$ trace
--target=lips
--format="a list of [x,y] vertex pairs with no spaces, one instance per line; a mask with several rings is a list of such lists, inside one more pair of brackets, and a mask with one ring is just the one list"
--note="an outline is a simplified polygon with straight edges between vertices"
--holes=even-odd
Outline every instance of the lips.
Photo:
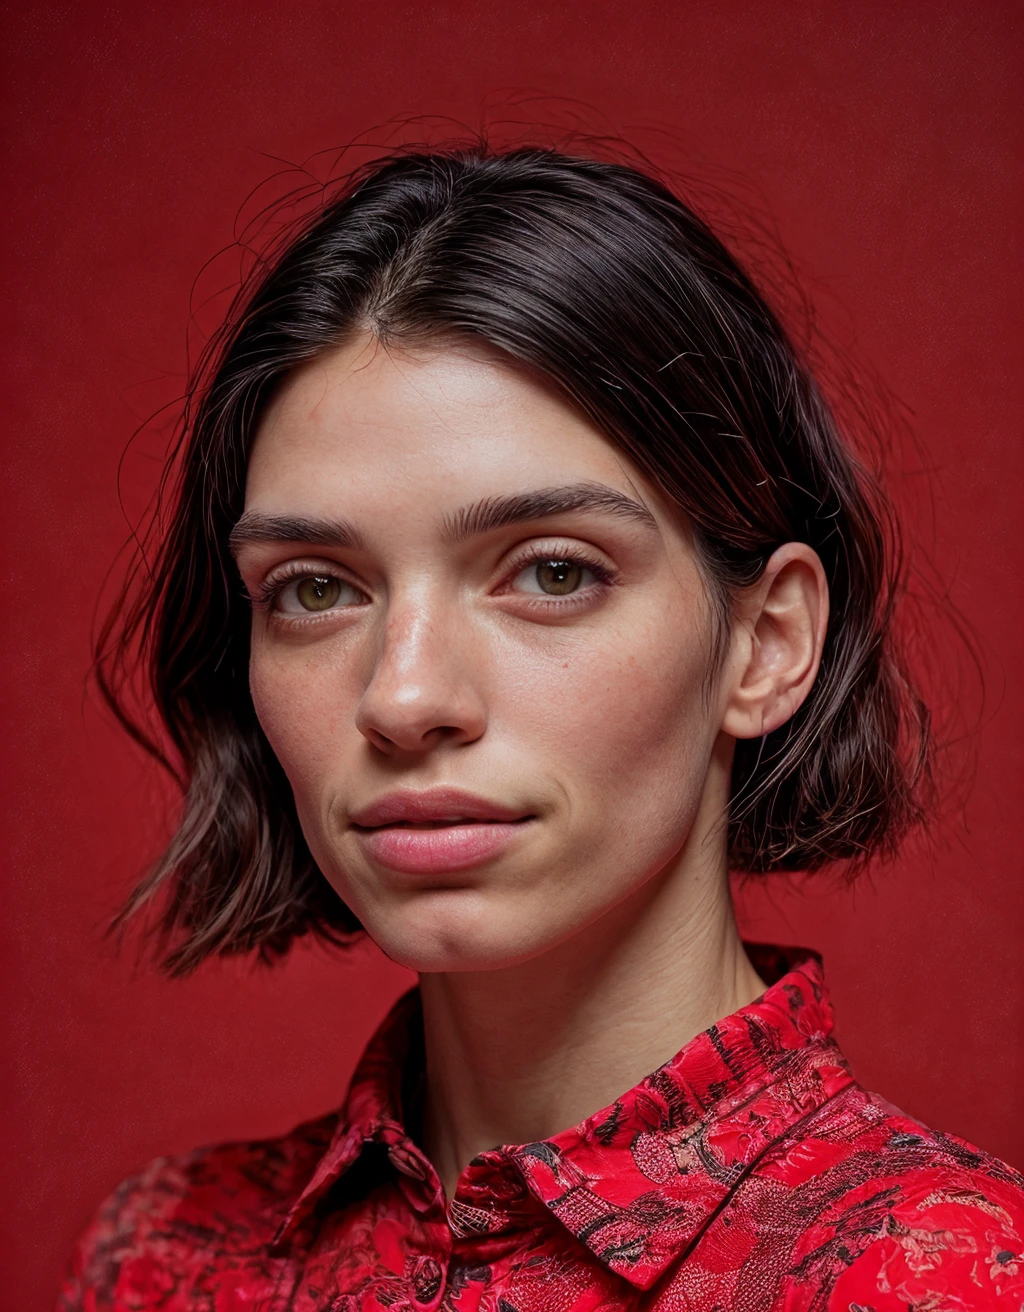
[[503,806],[458,789],[447,787],[439,787],[426,790],[405,790],[387,795],[352,815],[352,823],[361,828],[374,828],[398,824],[413,825],[450,824],[473,822],[513,823],[528,817],[528,813]]
[[468,869],[498,857],[528,828],[533,815],[454,788],[442,787],[425,790],[405,790],[387,795],[351,815],[352,827],[365,851],[376,863],[403,873],[424,874]]

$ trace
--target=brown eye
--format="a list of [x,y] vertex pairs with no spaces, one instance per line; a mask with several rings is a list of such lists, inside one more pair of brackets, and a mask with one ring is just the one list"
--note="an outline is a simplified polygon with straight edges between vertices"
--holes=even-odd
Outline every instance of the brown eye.
[[577,591],[583,581],[585,570],[580,564],[572,561],[551,560],[539,562],[534,566],[536,579],[541,591],[549,595],[566,595]]
[[514,581],[515,590],[522,593],[552,596],[567,596],[591,587],[601,576],[599,567],[589,565],[581,559],[553,558],[535,559],[519,572]]
[[342,586],[340,579],[328,576],[309,576],[299,581],[296,587],[295,596],[302,608],[308,611],[321,611],[329,609],[336,604],[341,594]]
[[367,601],[365,596],[358,588],[341,578],[324,573],[299,575],[273,589],[273,610],[280,615],[292,619],[360,605]]

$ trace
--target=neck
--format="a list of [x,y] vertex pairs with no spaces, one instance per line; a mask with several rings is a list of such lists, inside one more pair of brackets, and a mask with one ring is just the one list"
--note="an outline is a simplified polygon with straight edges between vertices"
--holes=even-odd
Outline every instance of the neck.
[[450,1198],[462,1168],[480,1152],[504,1143],[527,1143],[546,1138],[600,1110],[670,1058],[694,1035],[757,997],[765,989],[742,948],[730,903],[724,842],[718,845],[697,844],[674,863],[603,917],[551,951],[514,966],[492,971],[424,975],[421,979],[428,1079],[423,1126],[424,1145]]

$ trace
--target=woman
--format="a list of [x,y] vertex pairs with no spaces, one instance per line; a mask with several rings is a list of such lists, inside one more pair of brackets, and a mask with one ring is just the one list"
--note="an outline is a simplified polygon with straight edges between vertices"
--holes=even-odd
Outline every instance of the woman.
[[921,814],[928,720],[895,654],[890,624],[897,577],[884,501],[843,445],[822,396],[754,285],[704,224],[662,186],[627,167],[544,152],[470,150],[378,161],[283,248],[226,328],[195,394],[171,522],[154,569],[120,615],[120,642],[101,677],[115,707],[128,655],[141,654],[187,788],[180,829],[128,912],[162,896],[169,969],[182,974],[213,954],[280,955],[305,932],[341,943],[360,931],[421,977],[372,1040],[341,1110],[269,1143],[223,1145],[155,1163],[117,1190],[79,1242],[61,1308],[248,1309],[794,1309],[1019,1308],[1024,1289],[1022,1180],[1008,1167],[954,1137],[928,1130],[857,1085],[834,1042],[820,964],[812,953],[741,945],[730,905],[727,872],[809,869],[891,850]]

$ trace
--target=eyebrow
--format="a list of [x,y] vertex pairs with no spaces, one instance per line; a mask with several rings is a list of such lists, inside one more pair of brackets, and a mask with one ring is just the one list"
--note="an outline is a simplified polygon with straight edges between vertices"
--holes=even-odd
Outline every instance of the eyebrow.
[[[656,527],[655,517],[641,502],[613,488],[600,484],[583,482],[564,486],[544,488],[525,493],[485,498],[443,518],[443,535],[446,541],[456,543],[511,525],[568,513],[594,511],[606,513],[650,527]],[[345,548],[362,546],[362,540],[356,530],[344,521],[246,511],[229,534],[229,546],[234,554],[245,543],[298,542],[314,545]]]
[[444,518],[444,533],[447,540],[457,542],[513,524],[574,512],[597,511],[607,513],[651,527],[657,526],[653,514],[639,501],[615,489],[601,484],[583,482],[565,486],[545,488],[521,494],[486,498]]
[[298,542],[314,545],[336,547],[358,547],[362,543],[357,532],[345,522],[313,517],[271,514],[247,510],[240,518],[229,534],[229,547],[234,555],[244,543]]

